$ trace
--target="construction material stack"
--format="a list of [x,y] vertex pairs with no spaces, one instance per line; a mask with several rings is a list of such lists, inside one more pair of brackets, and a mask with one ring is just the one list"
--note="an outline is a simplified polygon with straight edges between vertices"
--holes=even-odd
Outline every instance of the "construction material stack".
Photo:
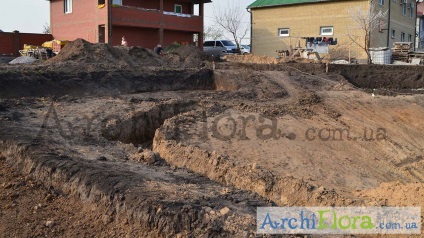
[[394,46],[392,49],[392,57],[393,61],[400,61],[404,62],[409,63],[409,56],[412,52],[413,54],[413,43],[411,42],[396,42],[395,41]]

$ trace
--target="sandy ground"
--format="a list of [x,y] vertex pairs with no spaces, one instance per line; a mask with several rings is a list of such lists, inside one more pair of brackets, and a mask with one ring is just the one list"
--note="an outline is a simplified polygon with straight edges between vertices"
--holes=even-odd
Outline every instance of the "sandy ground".
[[[244,63],[216,63],[216,69],[197,51],[182,48],[161,58],[142,48],[114,48],[77,41],[60,57],[42,64],[24,67],[3,65],[0,74],[0,237],[256,237],[256,207],[261,206],[424,206],[424,132],[424,95],[411,93],[420,87],[421,75],[410,81],[390,75],[403,86],[397,88],[392,81],[371,95],[373,86],[381,84],[376,75],[383,69],[376,66],[366,67],[353,66],[357,71],[342,66],[325,75],[321,64],[278,64],[259,57],[257,64]],[[98,58],[85,52],[98,52]]]

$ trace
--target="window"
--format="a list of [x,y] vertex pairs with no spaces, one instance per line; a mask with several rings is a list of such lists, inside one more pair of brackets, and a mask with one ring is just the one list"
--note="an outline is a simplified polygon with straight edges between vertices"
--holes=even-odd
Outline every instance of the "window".
[[379,0],[379,5],[384,5],[384,0]]
[[226,40],[224,40],[221,42],[225,45],[223,46],[236,46],[236,44],[234,42]]
[[395,36],[395,32],[396,34],[395,30],[392,30],[391,38],[393,38],[394,40]]
[[214,47],[215,45],[215,41],[208,41],[204,42],[203,46]]
[[182,5],[175,4],[174,7],[174,12],[177,13],[182,13]]
[[122,0],[113,0],[112,3],[114,5],[121,5],[122,7]]
[[413,19],[414,15],[414,10],[415,6],[414,3],[411,2],[409,8],[409,14],[411,19]]
[[216,47],[224,47],[222,43],[220,41],[216,41]]
[[64,13],[72,13],[72,0],[64,0]]
[[290,35],[290,33],[289,28],[279,28],[278,31],[278,36],[282,36],[285,37]]
[[406,4],[404,1],[402,4],[402,13],[405,17],[406,15]]
[[410,34],[408,34],[408,42],[412,42],[412,35]]
[[405,42],[405,33],[403,32],[401,32],[401,42]]
[[98,5],[101,5],[105,4],[105,0],[98,0]]
[[323,35],[333,35],[333,27],[321,27],[320,30],[320,34]]

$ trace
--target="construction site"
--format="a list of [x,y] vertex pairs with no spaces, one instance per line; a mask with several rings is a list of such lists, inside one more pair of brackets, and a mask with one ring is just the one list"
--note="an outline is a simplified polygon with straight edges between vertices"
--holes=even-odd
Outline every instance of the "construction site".
[[[0,63],[0,237],[263,237],[256,233],[256,211],[257,207],[322,206],[424,207],[424,67],[419,65],[384,65],[328,64],[305,59],[288,60],[250,55],[229,55],[217,60],[207,56],[196,46],[176,46],[166,49],[162,57],[143,47],[112,46],[101,43],[95,44],[79,39],[66,44],[57,56],[27,65]],[[304,234],[277,237],[326,237]],[[365,235],[347,235],[339,237],[365,237]],[[424,213],[421,209],[421,225]]]

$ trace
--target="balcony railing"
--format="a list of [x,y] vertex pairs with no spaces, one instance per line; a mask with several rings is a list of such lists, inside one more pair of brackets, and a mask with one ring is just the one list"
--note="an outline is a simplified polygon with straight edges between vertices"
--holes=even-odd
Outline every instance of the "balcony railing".
[[112,8],[112,24],[122,26],[140,27],[155,28],[160,28],[161,24],[161,21],[163,21],[163,28],[169,30],[175,30],[195,32],[203,32],[203,18],[199,16],[187,14],[180,14],[172,12],[164,12],[163,17],[159,10],[155,9],[148,9],[124,6],[116,6]]

